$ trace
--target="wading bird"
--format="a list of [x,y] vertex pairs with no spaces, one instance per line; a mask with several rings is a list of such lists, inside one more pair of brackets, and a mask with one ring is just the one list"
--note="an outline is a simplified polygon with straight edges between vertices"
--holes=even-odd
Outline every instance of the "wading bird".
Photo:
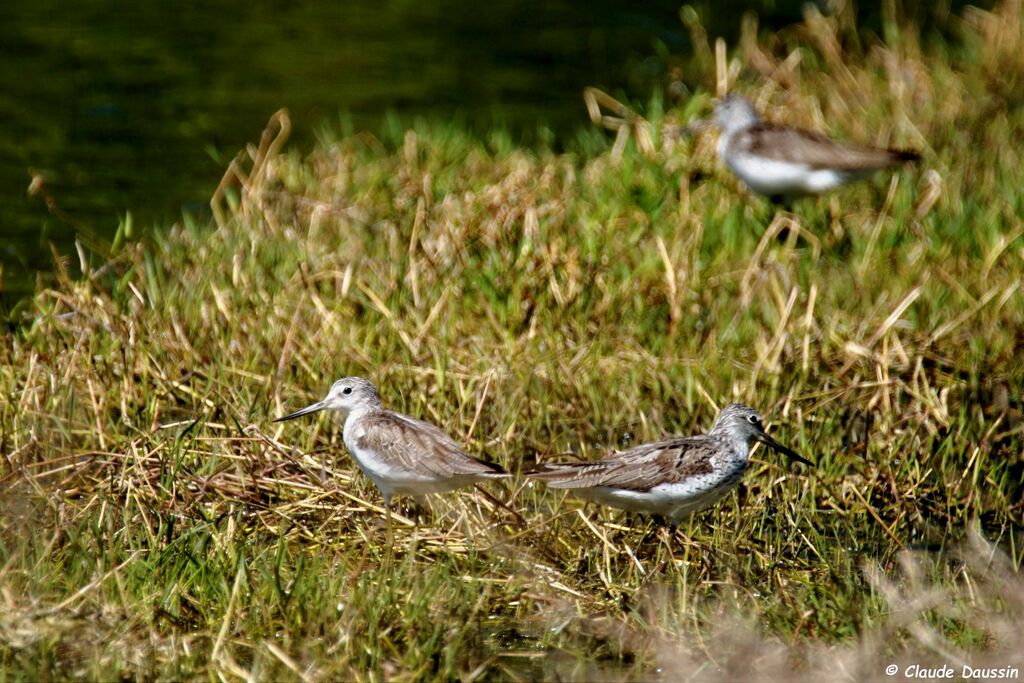
[[822,193],[859,179],[865,178],[877,171],[902,162],[916,161],[920,156],[917,152],[840,143],[812,131],[765,122],[750,101],[733,92],[716,103],[713,121],[722,130],[717,149],[719,157],[740,180],[753,191],[776,201],[787,202],[802,195]]
[[510,476],[501,466],[470,456],[446,433],[432,424],[383,408],[377,391],[373,384],[359,377],[346,377],[335,382],[324,399],[275,420],[279,423],[324,410],[338,411],[344,414],[343,441],[359,468],[381,490],[389,515],[392,497],[406,494],[421,504],[426,494],[447,492],[486,479],[504,478]]
[[708,434],[688,437],[678,437],[638,446],[593,462],[571,463],[544,463],[527,472],[526,476],[544,482],[548,487],[566,489],[581,497],[616,508],[662,516],[674,527],[684,518],[715,503],[740,481],[747,467],[752,442],[759,441],[795,460],[814,465],[765,433],[758,411],[736,402],[722,409]]

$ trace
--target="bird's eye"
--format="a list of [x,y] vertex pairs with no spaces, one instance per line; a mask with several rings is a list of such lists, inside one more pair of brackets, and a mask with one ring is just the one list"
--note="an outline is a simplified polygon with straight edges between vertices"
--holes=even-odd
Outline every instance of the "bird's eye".
[[345,387],[342,392],[343,394],[348,395],[352,393],[352,388],[350,387]]
[[755,415],[748,415],[748,421],[752,424],[757,424],[759,421],[758,417]]

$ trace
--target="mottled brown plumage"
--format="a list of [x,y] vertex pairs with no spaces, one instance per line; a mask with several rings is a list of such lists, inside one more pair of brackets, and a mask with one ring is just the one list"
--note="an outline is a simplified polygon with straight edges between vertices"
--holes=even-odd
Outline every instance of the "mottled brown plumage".
[[580,488],[598,486],[609,486],[636,491],[648,491],[658,483],[675,483],[697,475],[711,473],[714,469],[712,458],[716,451],[715,446],[700,437],[679,437],[658,442],[641,445],[623,452],[615,453],[595,462],[579,463],[545,463],[527,473],[530,477],[544,482],[552,488]]
[[788,456],[807,464],[811,463],[765,434],[759,413],[742,404],[732,404],[722,410],[708,434],[689,437],[678,437],[635,447],[594,462],[574,463],[544,463],[525,473],[528,477],[541,481],[553,488],[570,489],[579,496],[617,508],[663,515],[674,524],[687,515],[713,504],[740,481],[747,466],[751,441],[759,441]]
[[387,410],[377,410],[365,413],[360,420],[361,432],[354,442],[359,450],[370,450],[387,455],[394,465],[428,476],[451,477],[462,475],[491,475],[508,476],[499,465],[469,455],[449,436],[435,425]]
[[751,190],[777,200],[788,200],[802,195],[826,192],[900,162],[912,161],[920,158],[916,152],[838,142],[816,132],[764,122],[750,101],[734,92],[716,103],[714,119],[721,131],[718,147],[719,156],[736,176]]
[[325,399],[276,420],[288,420],[322,410],[336,410],[346,415],[343,431],[343,439],[356,464],[380,489],[388,506],[395,495],[408,495],[418,499],[425,494],[449,491],[483,479],[500,478],[510,476],[499,465],[476,458],[468,454],[446,433],[432,424],[383,408],[375,387],[365,379],[350,376],[334,383]]
[[819,133],[793,127],[788,127],[762,122],[740,131],[732,137],[727,153],[745,153],[758,155],[770,159],[804,165],[812,169],[831,169],[848,172],[870,172],[882,169],[899,162],[918,160],[919,154],[915,152],[837,142]]

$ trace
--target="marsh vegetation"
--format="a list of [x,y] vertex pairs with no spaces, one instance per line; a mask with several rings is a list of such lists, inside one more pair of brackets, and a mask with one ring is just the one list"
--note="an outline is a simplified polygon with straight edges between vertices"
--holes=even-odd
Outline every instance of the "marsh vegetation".
[[[628,138],[613,155],[611,138],[597,128],[555,149],[518,147],[504,134],[475,135],[442,123],[388,123],[378,134],[326,135],[308,156],[289,151],[283,112],[232,166],[215,198],[215,225],[185,221],[142,242],[120,233],[108,253],[71,252],[84,274],[37,293],[0,348],[2,507],[0,535],[0,665],[8,678],[420,679],[455,678],[879,679],[887,662],[1021,664],[1024,452],[1024,163],[1024,14],[1016,1],[946,17],[949,40],[927,39],[911,24],[890,15],[880,38],[859,32],[844,13],[758,37],[753,26],[724,63],[691,21],[697,55],[686,63],[707,85],[678,105],[656,98],[642,108],[652,145]],[[707,429],[719,405],[736,399],[759,407],[779,440],[817,463],[797,468],[761,450],[738,490],[667,535],[644,518],[592,506],[524,480],[434,498],[423,522],[397,513],[393,547],[386,544],[380,495],[343,452],[339,426],[327,419],[273,426],[271,419],[319,398],[336,377],[371,377],[388,406],[442,426],[469,450],[515,471],[546,457],[596,457],[608,449]],[[721,76],[767,105],[767,116],[866,143],[909,145],[923,151],[921,166],[798,203],[790,216],[743,192],[714,159],[714,138],[662,134],[706,113]]]

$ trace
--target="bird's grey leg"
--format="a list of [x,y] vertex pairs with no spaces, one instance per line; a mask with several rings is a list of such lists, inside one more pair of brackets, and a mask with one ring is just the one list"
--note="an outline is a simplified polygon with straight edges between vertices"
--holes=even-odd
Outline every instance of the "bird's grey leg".
[[386,524],[385,531],[386,535],[385,538],[387,546],[387,552],[392,552],[394,547],[394,540],[393,527],[392,512],[391,508],[392,504],[392,496],[388,494],[384,494],[385,518]]

